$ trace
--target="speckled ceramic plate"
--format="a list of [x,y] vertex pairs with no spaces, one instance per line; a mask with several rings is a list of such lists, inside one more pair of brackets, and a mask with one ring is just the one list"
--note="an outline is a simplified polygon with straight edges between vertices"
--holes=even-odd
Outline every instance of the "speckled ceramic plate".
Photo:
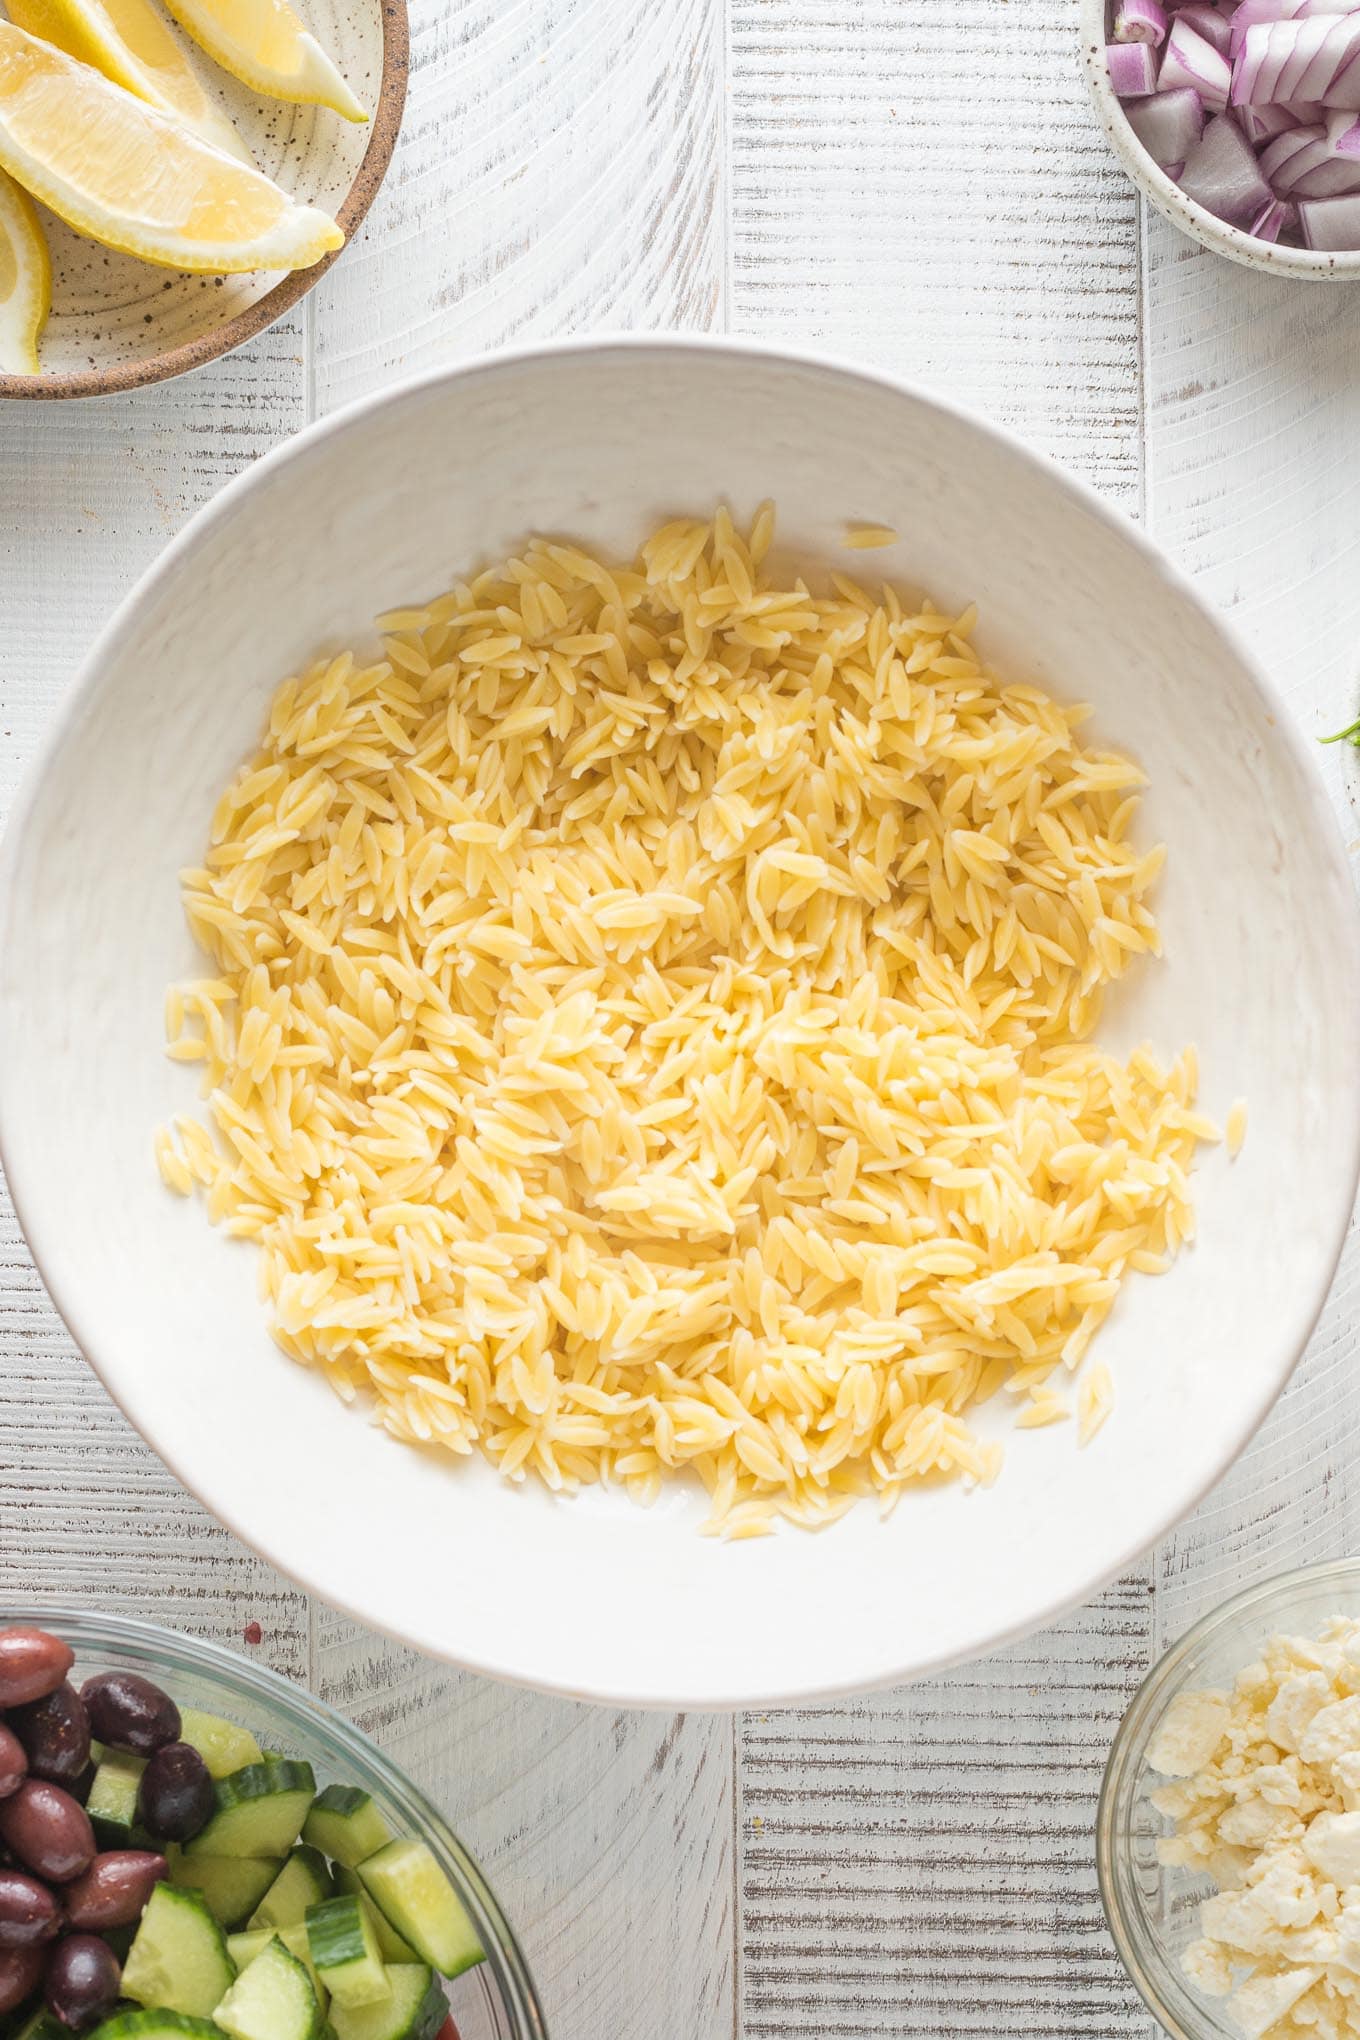
[[[182,274],[101,248],[40,207],[53,266],[53,306],[41,346],[42,374],[35,378],[0,374],[0,398],[49,399],[114,393],[175,376],[226,353],[269,325],[310,290],[336,256],[303,270],[216,276]],[[295,0],[297,9],[371,115],[368,125],[354,124],[329,109],[260,99],[195,50],[196,65],[247,144],[258,167],[291,194],[333,215],[349,239],[364,217],[390,162],[405,101],[408,61],[407,0]]]

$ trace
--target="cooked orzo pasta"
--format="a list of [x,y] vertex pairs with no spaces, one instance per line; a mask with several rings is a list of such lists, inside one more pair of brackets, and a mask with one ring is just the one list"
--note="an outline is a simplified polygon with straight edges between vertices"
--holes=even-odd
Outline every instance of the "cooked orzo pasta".
[[[203,1065],[211,1131],[184,1116],[158,1150],[171,1188],[202,1185],[211,1218],[258,1244],[276,1339],[349,1398],[366,1389],[387,1428],[564,1488],[608,1478],[644,1501],[687,1468],[709,1489],[713,1527],[755,1535],[780,1515],[813,1525],[931,1474],[990,1482],[1000,1453],[970,1429],[969,1409],[1003,1389],[1027,1426],[1068,1416],[1065,1387],[1129,1270],[1158,1271],[1192,1227],[1186,1171],[1212,1127],[1195,1113],[1193,1053],[1164,1069],[1145,1048],[1124,1061],[1091,1044],[1103,987],[1158,943],[1146,899],[1163,857],[1130,841],[1140,772],[1076,736],[1084,714],[980,664],[964,617],[832,575],[824,594],[764,570],[774,522],[767,507],[744,539],[726,514],[665,525],[626,568],[545,539],[430,603],[380,618],[382,653],[328,658],[278,689],[261,748],[222,794],[203,866],[184,875],[186,913],[217,973],[170,994],[171,1055]],[[1078,1400],[1080,1431],[1095,1431],[1111,1397],[1103,1368]]]

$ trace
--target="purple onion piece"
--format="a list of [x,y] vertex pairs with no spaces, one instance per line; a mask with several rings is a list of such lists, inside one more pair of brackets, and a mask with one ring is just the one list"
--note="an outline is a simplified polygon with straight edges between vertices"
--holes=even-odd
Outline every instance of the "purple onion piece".
[[1111,85],[1118,98],[1129,99],[1149,96],[1157,90],[1157,68],[1151,46],[1145,43],[1108,44],[1106,54]]
[[1297,208],[1304,246],[1322,252],[1360,250],[1360,195],[1301,201]]
[[1114,13],[1112,35],[1116,43],[1145,43],[1157,47],[1165,40],[1168,24],[1167,15],[1159,0],[1117,0]]
[[1351,110],[1339,110],[1328,113],[1325,123],[1328,147],[1334,156],[1360,158],[1360,120]]
[[1262,175],[1253,150],[1230,117],[1223,115],[1210,119],[1179,180],[1182,192],[1221,220],[1246,230],[1275,197]]
[[1155,162],[1170,175],[1177,176],[1202,134],[1205,120],[1203,102],[1195,91],[1185,88],[1138,100],[1125,108],[1126,117],[1137,138]]
[[1227,60],[1178,16],[1173,20],[1162,57],[1157,89],[1164,91],[1189,88],[1197,91],[1207,108],[1218,112],[1226,106],[1233,75]]
[[1264,209],[1248,230],[1254,237],[1269,242],[1278,242],[1284,232],[1297,227],[1297,210],[1289,201],[1275,199]]
[[1184,22],[1226,58],[1229,54],[1233,15],[1221,12],[1207,0],[1189,0],[1189,4],[1177,8],[1176,18]]
[[1243,105],[1235,110],[1239,125],[1249,141],[1259,149],[1278,136],[1295,129],[1316,125],[1321,109],[1290,103],[1278,105]]
[[1277,138],[1261,151],[1260,169],[1279,198],[1320,199],[1360,192],[1360,159],[1334,155],[1322,126],[1297,130]]

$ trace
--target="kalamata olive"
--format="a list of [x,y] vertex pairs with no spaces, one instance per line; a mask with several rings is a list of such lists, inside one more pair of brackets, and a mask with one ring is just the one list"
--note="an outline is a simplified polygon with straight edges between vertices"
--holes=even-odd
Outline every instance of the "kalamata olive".
[[73,1929],[97,1932],[138,1921],[155,1884],[168,1876],[166,1857],[149,1851],[125,1850],[98,1854],[89,1868],[63,1891],[66,1918]]
[[62,1683],[73,1665],[73,1652],[60,1639],[40,1629],[23,1626],[0,1628],[0,1709],[7,1709],[41,1698]]
[[17,1737],[4,1723],[0,1721],[0,1799],[8,1798],[16,1790],[27,1774],[27,1759],[22,1745]]
[[122,1971],[112,1951],[104,1941],[91,1934],[77,1933],[65,1937],[52,1952],[46,1967],[44,1993],[48,2008],[58,2020],[74,2032],[83,2032],[111,2013],[119,1995]]
[[137,1803],[138,1818],[156,1840],[184,1842],[198,1834],[215,1811],[216,1799],[211,1775],[199,1751],[180,1741],[165,1745],[150,1758],[140,1780]]
[[88,1715],[81,1697],[69,1683],[64,1683],[39,1700],[10,1710],[9,1725],[27,1753],[29,1773],[69,1787],[80,1777],[89,1762],[91,1735]]
[[21,1949],[0,1950],[0,2016],[20,2006],[37,1988],[42,1978],[46,1950],[39,1946]]
[[47,1885],[25,1873],[13,1870],[0,1871],[0,1951],[35,1945],[54,1937],[60,1922],[60,1910],[57,1900]]
[[88,1868],[96,1852],[92,1826],[84,1808],[61,1787],[48,1781],[28,1778],[10,1798],[0,1802],[0,1837],[20,1862],[35,1875],[53,1883],[68,1883]]
[[164,1745],[177,1741],[182,1728],[179,1711],[168,1695],[150,1681],[132,1672],[111,1672],[93,1676],[80,1688],[93,1736],[101,1742],[114,1748],[147,1757]]

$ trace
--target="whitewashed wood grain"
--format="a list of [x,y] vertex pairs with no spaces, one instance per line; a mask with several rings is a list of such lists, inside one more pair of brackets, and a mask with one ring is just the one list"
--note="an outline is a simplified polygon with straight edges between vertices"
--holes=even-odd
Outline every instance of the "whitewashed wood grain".
[[[1069,23],[1037,0],[418,0],[410,113],[393,172],[362,236],[294,322],[194,380],[106,406],[0,412],[0,807],[88,640],[139,569],[220,481],[297,425],[398,375],[505,341],[609,327],[711,325],[824,346],[927,381],[1021,429],[1132,510],[1235,612],[1312,735],[1348,719],[1356,706],[1360,610],[1358,294],[1282,288],[1228,268],[1146,221],[1085,112]],[[880,2040],[988,2034],[999,2040],[1142,2040],[1151,2032],[1103,1935],[1089,1840],[1103,1753],[1128,1694],[1165,1639],[1252,1573],[1357,1546],[1354,1251],[1299,1377],[1255,1447],[1181,1532],[1089,1608],[1003,1656],[898,1694],[732,1723],[584,1710],[436,1669],[309,1604],[207,1521],[131,1435],[84,1370],[45,1299],[7,1212],[0,1216],[0,1596],[51,1594],[134,1608],[259,1652],[348,1710],[449,1807],[523,1934],[558,2040]],[[1333,794],[1347,813],[1341,760],[1329,757]]]

